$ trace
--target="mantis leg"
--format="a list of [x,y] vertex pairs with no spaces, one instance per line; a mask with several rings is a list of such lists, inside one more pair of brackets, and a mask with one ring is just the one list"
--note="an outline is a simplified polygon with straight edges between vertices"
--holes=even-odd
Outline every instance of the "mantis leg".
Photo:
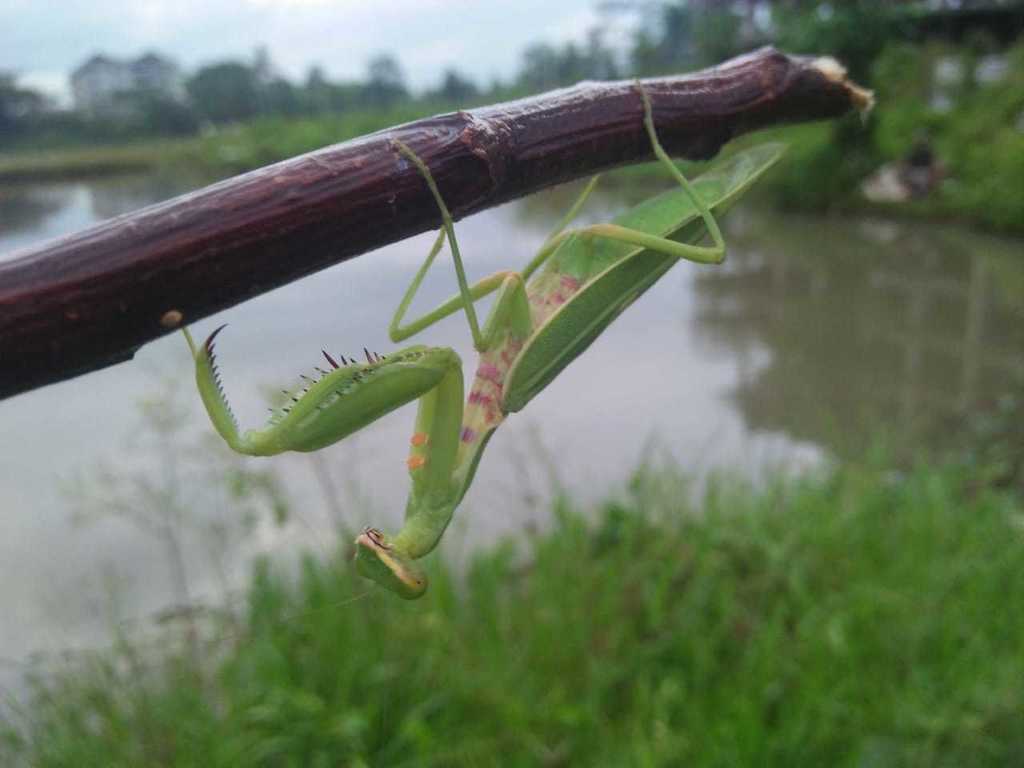
[[468,489],[483,451],[492,434],[503,419],[500,409],[503,378],[518,352],[529,339],[533,331],[533,320],[525,282],[519,273],[509,272],[505,278],[483,330],[485,351],[481,353],[477,370],[472,382],[464,413],[459,452],[454,477],[459,501]]
[[524,280],[528,280],[533,273],[552,255],[566,238],[568,234],[564,231],[579,213],[600,179],[600,175],[595,175],[590,180],[564,217],[558,223],[534,258],[526,266],[521,273]]
[[[402,321],[425,276],[441,249],[446,238],[446,231],[442,228],[426,260],[417,273],[399,305],[389,326],[389,337],[396,343],[408,338],[413,335],[460,310],[465,306],[466,298],[461,292],[427,313],[403,326]],[[499,289],[507,273],[497,273],[479,281],[468,288],[470,304],[481,299]]]
[[509,334],[516,341],[523,341],[530,335],[532,328],[530,308],[523,276],[514,272],[508,272],[503,274],[503,280],[493,307],[482,332],[483,352],[490,351]]
[[376,529],[366,529],[357,539],[357,568],[360,573],[405,598],[415,598],[423,594],[427,586],[426,574],[414,561],[433,550],[449,524],[458,501],[457,488],[453,478],[460,441],[464,390],[461,366],[457,364],[447,367],[436,386],[421,396],[407,464],[412,480],[412,488],[406,510],[406,519],[402,528],[393,538]]
[[[412,300],[441,247],[444,239],[444,231],[442,230],[424,264],[418,272],[402,300],[389,326],[389,337],[396,343],[402,341],[460,310],[466,300],[461,293],[450,298],[437,307],[405,325],[401,324]],[[498,272],[486,277],[469,287],[470,301],[475,302],[506,286],[512,276],[519,278],[518,283],[522,283],[554,253],[566,237],[553,235],[530,262],[521,274],[510,271]],[[478,350],[482,351],[490,348],[486,327],[481,332]]]
[[[398,150],[417,167],[432,192],[442,217],[443,225],[424,263],[415,276],[398,307],[389,327],[389,337],[396,343],[405,339],[464,308],[467,316],[476,349],[481,352],[489,348],[488,333],[480,329],[474,306],[475,302],[504,286],[514,273],[508,271],[496,273],[468,286],[451,216],[431,174],[425,163],[404,143],[395,141]],[[401,324],[410,305],[422,282],[444,244],[446,237],[450,243],[460,290],[459,294],[404,326]],[[589,182],[538,252],[522,272],[522,283],[555,252],[564,239],[563,231],[576,217],[598,182],[599,177],[595,176]]]
[[600,180],[600,175],[594,175],[588,182],[586,186],[565,215],[558,223],[549,236],[546,242],[550,242],[558,237],[576,217]]
[[678,168],[661,145],[654,127],[651,104],[646,93],[641,86],[639,90],[644,105],[644,125],[657,158],[679,184],[700,215],[714,243],[711,247],[682,243],[650,233],[610,223],[598,224],[583,228],[572,233],[584,238],[602,238],[638,246],[661,254],[702,263],[719,263],[724,260],[726,250],[724,240],[716,220],[705,202]]
[[[413,163],[425,180],[439,208],[442,219],[442,230],[447,236],[454,263],[462,303],[476,348],[481,349],[483,342],[471,292],[466,276],[455,234],[453,220],[441,195],[434,179],[425,163],[403,142],[395,140],[394,143],[400,153]],[[439,235],[428,261],[420,271],[413,285],[403,301],[406,308],[433,259],[443,244],[443,238]],[[427,321],[428,325],[437,319]]]
[[[677,217],[671,226],[664,219],[657,229],[641,230],[617,222],[589,226],[568,234],[568,238],[579,238],[584,247],[576,256],[583,264],[592,264],[595,256],[591,240],[598,238],[638,247],[603,262],[597,274],[589,279],[536,330],[520,353],[506,376],[501,407],[506,414],[520,410],[574,359],[588,347],[616,316],[660,278],[672,265],[675,259],[686,259],[704,263],[718,263],[724,259],[725,247],[720,230],[705,201],[698,195],[661,146],[654,128],[650,102],[642,88],[640,92],[644,108],[644,124],[656,156],[679,183],[693,211],[699,213],[715,244],[710,247],[702,247],[664,237],[661,233],[680,233],[686,217]],[[577,247],[569,241],[566,247]]]
[[[215,355],[215,340],[223,325],[200,346],[195,344],[186,329],[185,334],[194,358],[196,380],[202,401],[215,428],[233,450],[247,455],[268,456],[288,451],[310,452],[331,445],[404,404],[418,399],[430,402],[454,375],[459,378],[459,396],[456,401],[461,401],[461,359],[452,349],[418,345],[396,351],[386,358],[367,354],[366,364],[343,359],[340,365],[327,355],[333,368],[317,379],[305,378],[304,386],[289,394],[290,399],[273,413],[262,429],[240,431],[222,388]],[[432,471],[426,491],[442,484]],[[446,463],[450,478],[454,461],[444,453],[440,463]],[[457,445],[458,418],[450,429]],[[454,449],[447,452],[454,456]]]

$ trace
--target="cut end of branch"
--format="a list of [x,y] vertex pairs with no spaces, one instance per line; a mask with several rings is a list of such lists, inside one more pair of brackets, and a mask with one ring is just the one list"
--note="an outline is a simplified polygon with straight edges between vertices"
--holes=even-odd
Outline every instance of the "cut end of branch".
[[862,116],[866,116],[874,107],[875,99],[873,91],[861,87],[848,78],[846,68],[835,59],[828,56],[815,58],[811,65],[831,81],[841,85],[848,90],[853,106],[860,112]]

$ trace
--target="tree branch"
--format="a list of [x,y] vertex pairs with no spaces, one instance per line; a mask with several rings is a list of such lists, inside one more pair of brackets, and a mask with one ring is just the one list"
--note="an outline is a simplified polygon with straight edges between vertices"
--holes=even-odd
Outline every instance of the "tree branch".
[[[439,225],[438,211],[418,173],[394,149],[390,140],[400,137],[428,163],[455,217],[462,217],[556,184],[617,166],[650,159],[651,150],[643,129],[641,101],[632,82],[592,82],[514,102],[424,119],[278,163],[96,225],[81,232],[16,253],[0,264],[0,398],[131,358],[137,348],[182,323],[198,319],[343,260]],[[791,57],[770,49],[764,49],[692,75],[645,80],[662,142],[674,154],[700,160],[713,156],[727,140],[741,134],[777,123],[830,118],[870,106],[871,96],[848,81],[833,60]]]

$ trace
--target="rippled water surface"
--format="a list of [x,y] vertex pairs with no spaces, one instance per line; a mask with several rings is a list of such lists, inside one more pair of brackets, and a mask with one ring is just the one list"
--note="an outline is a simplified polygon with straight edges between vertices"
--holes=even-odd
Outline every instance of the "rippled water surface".
[[[728,219],[729,262],[718,269],[681,264],[639,301],[522,413],[512,417],[493,440],[446,546],[450,553],[543,522],[553,488],[566,488],[580,499],[596,499],[623,484],[643,458],[669,456],[701,477],[711,470],[735,471],[753,478],[770,466],[801,467],[834,456],[857,456],[881,426],[906,451],[938,447],[955,426],[1015,387],[1024,373],[1024,242],[988,237],[957,228],[870,220],[782,216],[742,207]],[[338,524],[398,524],[408,483],[404,463],[415,406],[408,406],[320,455],[269,459],[297,501],[290,524],[280,528],[264,519],[245,537],[230,500],[202,498],[203,512],[180,535],[184,574],[169,565],[167,541],[142,510],[104,508],[102,480],[147,472],[158,485],[176,467],[217,466],[219,447],[197,447],[196,438],[210,432],[189,380],[189,357],[181,337],[174,334],[142,349],[135,361],[0,402],[0,613],[0,655],[16,668],[31,652],[102,642],[112,622],[148,615],[180,598],[184,578],[190,598],[211,598],[239,584],[254,551],[329,550]],[[321,347],[348,355],[390,350],[386,324],[432,239],[425,235],[355,259],[198,323],[198,335],[230,321],[219,346],[226,385],[242,424],[258,425],[271,395],[317,365]],[[0,188],[0,259],[24,246],[187,190],[192,181],[146,176]],[[524,264],[572,198],[563,190],[474,216],[457,227],[470,271],[476,276]],[[464,320],[455,316],[422,334],[423,343],[453,346],[469,365],[473,357]],[[140,430],[140,400],[177,390],[160,408],[175,439],[161,442]],[[453,292],[451,264],[443,261],[425,285],[421,307],[432,306]],[[596,199],[589,215],[598,220],[622,204],[620,195]]]

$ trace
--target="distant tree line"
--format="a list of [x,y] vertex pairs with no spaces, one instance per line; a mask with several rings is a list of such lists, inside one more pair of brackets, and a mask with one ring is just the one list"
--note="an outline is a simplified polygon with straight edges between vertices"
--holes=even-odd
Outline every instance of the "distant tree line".
[[[608,23],[591,29],[583,40],[560,44],[536,43],[525,49],[518,73],[508,81],[481,86],[468,74],[451,68],[442,73],[437,86],[417,96],[411,93],[398,60],[385,53],[370,59],[362,80],[332,81],[320,66],[312,66],[303,80],[295,82],[276,72],[263,48],[250,61],[229,60],[208,64],[195,71],[184,83],[185,98],[171,98],[143,91],[123,94],[127,106],[115,116],[56,111],[43,95],[18,85],[14,76],[0,73],[0,148],[13,145],[121,140],[136,136],[193,134],[203,129],[270,116],[316,116],[356,110],[381,110],[417,100],[441,108],[467,106],[566,85],[585,79],[608,79],[676,72],[711,64],[770,41],[795,52],[829,52],[844,61],[858,80],[869,81],[872,63],[890,39],[909,36],[908,21],[928,11],[922,3],[893,3],[880,0],[853,0],[843,3],[802,0],[719,2],[701,0],[654,2],[647,0],[608,0],[598,5]],[[616,14],[628,14],[635,22],[629,40],[612,47],[607,41],[608,27],[616,27]],[[1022,2],[974,2],[958,0],[957,11],[980,5],[1001,9],[1022,7]]]
[[114,107],[104,111],[79,112],[57,109],[43,94],[19,85],[14,75],[0,72],[0,149],[28,138],[33,145],[45,144],[45,136],[87,143],[104,140],[121,140],[134,136],[191,135],[207,127],[248,121],[265,116],[314,116],[356,110],[382,110],[417,99],[441,104],[462,105],[480,98],[481,92],[469,76],[452,68],[445,71],[436,87],[417,97],[412,96],[399,63],[394,57],[383,53],[369,60],[364,80],[341,82],[331,81],[320,66],[312,66],[302,82],[293,82],[275,71],[264,48],[250,61],[227,60],[202,66],[184,81],[184,99],[142,89],[118,93]]

